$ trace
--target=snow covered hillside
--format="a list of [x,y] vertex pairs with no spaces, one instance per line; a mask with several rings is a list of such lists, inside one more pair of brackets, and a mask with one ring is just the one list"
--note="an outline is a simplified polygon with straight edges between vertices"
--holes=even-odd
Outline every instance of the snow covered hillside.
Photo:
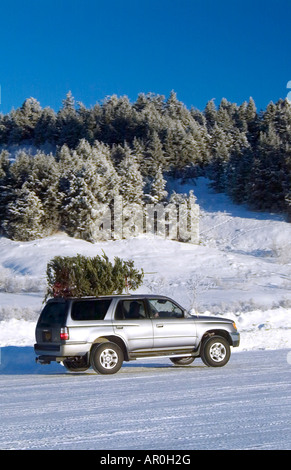
[[291,224],[286,223],[281,216],[252,212],[241,206],[236,206],[223,194],[211,193],[206,178],[199,178],[196,184],[180,185],[176,183],[169,186],[179,192],[186,192],[193,189],[201,209],[200,231],[201,241],[199,245],[186,244],[154,237],[143,236],[127,240],[102,242],[93,244],[61,234],[30,242],[16,242],[0,237],[0,347],[16,345],[33,346],[35,323],[43,302],[46,281],[45,276],[47,262],[55,255],[74,255],[78,253],[89,256],[100,254],[104,250],[111,260],[115,255],[125,259],[133,259],[137,268],[143,268],[146,274],[144,284],[138,292],[167,294],[185,307],[194,309],[202,315],[209,312],[235,319],[241,334],[241,346],[238,350],[291,348]]

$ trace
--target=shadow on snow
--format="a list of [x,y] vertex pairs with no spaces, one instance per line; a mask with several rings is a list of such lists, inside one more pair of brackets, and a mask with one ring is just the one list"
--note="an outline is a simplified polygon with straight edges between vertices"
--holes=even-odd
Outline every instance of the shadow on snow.
[[[52,375],[60,374],[81,375],[87,375],[91,373],[96,375],[94,371],[90,368],[87,372],[81,373],[76,373],[68,372],[63,365],[53,362],[49,365],[42,365],[35,362],[35,355],[34,348],[29,346],[19,347],[15,346],[0,347],[0,375],[29,375],[33,374]],[[155,362],[138,360],[129,362],[130,363],[124,362],[122,369],[129,372],[131,368],[133,370],[140,368],[151,369],[155,368],[160,369],[176,368],[178,367],[171,363],[169,359],[164,362],[157,362],[158,359],[155,359]],[[189,366],[179,366],[179,369],[184,368],[189,368]]]

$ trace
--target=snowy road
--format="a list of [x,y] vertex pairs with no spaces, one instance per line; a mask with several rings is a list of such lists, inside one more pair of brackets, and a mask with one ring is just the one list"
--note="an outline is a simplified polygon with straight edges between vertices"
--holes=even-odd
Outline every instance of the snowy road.
[[[89,372],[75,375],[64,372],[63,366],[41,366],[37,365],[13,371],[13,365],[0,369],[1,428],[0,439],[0,449],[65,449],[138,450],[253,449],[291,449],[291,354],[289,350],[234,352],[227,366],[220,369],[206,368],[199,358],[189,367],[180,368],[173,366],[168,359],[126,363],[117,375],[106,377]],[[5,355],[10,351],[2,348],[5,367]]]

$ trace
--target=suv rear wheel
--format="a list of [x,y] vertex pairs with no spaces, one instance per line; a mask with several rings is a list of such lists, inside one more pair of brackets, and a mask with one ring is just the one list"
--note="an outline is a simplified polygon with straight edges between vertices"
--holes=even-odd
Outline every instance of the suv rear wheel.
[[97,373],[102,374],[113,374],[119,371],[122,365],[123,361],[123,353],[119,346],[114,343],[107,342],[105,343],[97,344],[93,346],[90,356],[90,363],[92,367]]
[[201,354],[201,358],[204,363],[205,364],[210,367],[221,367],[225,365],[229,361],[230,355],[230,346],[227,340],[220,336],[214,335],[216,336],[209,337],[205,340],[202,346]]
[[88,364],[86,358],[84,357],[85,358],[81,358],[78,360],[68,360],[68,359],[63,361],[63,364],[66,369],[71,372],[83,372],[87,370],[90,366],[90,364]]

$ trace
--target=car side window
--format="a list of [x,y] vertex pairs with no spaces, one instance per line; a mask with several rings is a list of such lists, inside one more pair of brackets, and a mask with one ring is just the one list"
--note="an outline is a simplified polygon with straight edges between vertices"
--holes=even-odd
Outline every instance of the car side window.
[[169,300],[165,299],[156,299],[152,298],[154,299],[149,299],[149,306],[150,314],[151,318],[184,318],[184,313],[182,309],[178,306]]
[[115,318],[116,320],[139,319],[143,319],[147,318],[144,303],[142,300],[121,300],[120,302],[119,300],[115,313]]
[[103,300],[87,300],[89,301],[83,300],[74,302],[72,308],[72,313],[71,315],[73,320],[78,321],[86,321],[103,320],[106,314],[110,304],[112,300],[108,299]]

